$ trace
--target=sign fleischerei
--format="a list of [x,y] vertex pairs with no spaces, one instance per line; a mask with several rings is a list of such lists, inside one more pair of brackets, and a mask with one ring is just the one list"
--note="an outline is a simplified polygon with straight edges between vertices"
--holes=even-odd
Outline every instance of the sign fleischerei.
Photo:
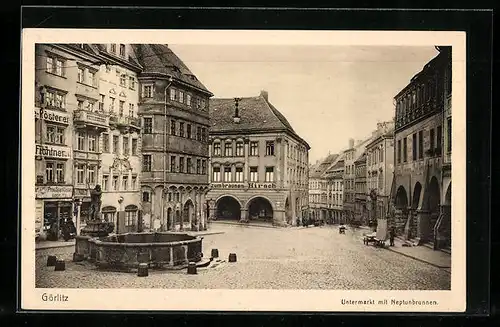
[[73,188],[71,185],[49,185],[47,186],[37,186],[36,189],[36,197],[39,198],[72,198],[72,194]]

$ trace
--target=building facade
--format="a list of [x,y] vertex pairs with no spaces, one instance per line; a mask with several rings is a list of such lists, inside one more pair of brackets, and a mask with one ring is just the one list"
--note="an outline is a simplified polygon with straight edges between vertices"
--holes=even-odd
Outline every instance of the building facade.
[[139,115],[142,121],[142,154],[141,195],[144,221],[154,230],[206,230],[207,206],[205,198],[209,186],[208,177],[209,145],[208,141],[209,117],[209,99],[212,95],[188,68],[172,51],[167,45],[152,45],[145,44],[131,46],[143,70],[138,74],[139,88]]
[[379,219],[385,219],[388,212],[389,204],[389,197],[390,197],[394,171],[394,121],[377,123],[377,128],[372,135],[372,141],[366,145],[367,183],[367,206],[372,224],[376,223]]
[[[115,232],[136,230],[139,224],[140,208],[138,181],[140,169],[140,124],[137,118],[137,101],[136,74],[142,68],[131,60],[134,55],[120,45],[76,44],[41,44],[36,46],[36,81],[37,95],[35,111],[38,159],[36,164],[37,174],[37,192],[47,205],[37,202],[37,220],[41,216],[45,216],[46,225],[50,225],[58,217],[62,219],[71,217],[77,220],[77,229],[86,223],[90,206],[90,190],[100,184],[103,192],[101,206],[103,219],[115,222]],[[130,76],[126,85],[120,82],[119,70]],[[53,196],[59,197],[64,196],[64,201],[50,201]],[[43,113],[44,119],[40,119],[40,109]],[[116,53],[112,53],[112,49],[119,49]]]
[[366,153],[364,153],[354,162],[355,170],[355,187],[354,191],[355,195],[355,220],[360,221],[362,225],[368,226],[370,222],[369,219],[367,205],[367,182],[366,173],[367,169],[366,160]]
[[328,169],[325,173],[325,177],[327,180],[327,193],[328,195],[327,204],[331,212],[331,222],[335,224],[342,224],[346,222],[343,208],[344,198],[343,200],[344,194],[343,186],[344,182],[344,159],[340,159],[335,162],[335,164],[328,168]]
[[211,219],[219,220],[256,221],[268,222],[280,226],[292,225],[306,217],[308,209],[308,155],[309,145],[297,135],[285,117],[269,102],[267,92],[263,91],[259,96],[233,99],[210,99],[211,124],[210,129],[210,181],[211,189],[208,195]]
[[127,44],[96,44],[92,47],[104,59],[106,65],[100,65],[99,76],[99,101],[93,105],[93,112],[103,113],[108,117],[109,125],[101,134],[99,143],[101,158],[98,180],[102,190],[102,203],[101,207],[103,218],[115,224],[115,231],[119,233],[142,230],[146,226],[142,226],[142,206],[140,192],[141,155],[141,125],[138,116],[138,105],[139,87],[137,75],[142,69],[131,46]]
[[[91,64],[96,60],[91,56],[83,54],[75,47],[68,45],[36,44],[35,49],[35,106],[34,110],[35,128],[35,170],[36,177],[35,190],[36,215],[35,219],[39,229],[48,228],[53,225],[58,225],[61,219],[73,218],[74,206],[74,188],[76,175],[73,174],[74,166],[74,135],[73,112],[77,110],[77,94],[82,93],[90,96],[95,95],[94,87],[86,87],[78,82],[77,75],[79,65],[88,65],[93,73],[99,69]],[[97,82],[96,78],[91,82]]]
[[[448,169],[443,167],[451,166],[451,160],[447,155],[451,148],[451,144],[447,144],[443,151],[444,140],[443,125],[448,126],[448,118],[451,122],[450,104],[451,100],[451,47],[436,47],[439,53],[434,59],[427,63],[421,71],[411,79],[410,83],[395,96],[396,110],[395,133],[395,175],[393,191],[394,207],[394,222],[398,233],[409,239],[414,239],[420,243],[428,242],[437,247],[446,247],[450,245],[451,229],[451,216],[445,209],[451,198],[451,177]],[[447,130],[447,141],[452,134]],[[450,191],[450,197],[445,196]]]
[[310,169],[309,176],[309,199],[310,215],[313,220],[317,220],[325,222],[330,222],[332,217],[332,211],[328,204],[329,191],[327,178],[324,175],[326,171],[337,158],[338,154],[329,154],[325,159],[320,161]]
[[365,151],[365,146],[370,142],[370,138],[364,140],[358,140],[355,144],[354,139],[349,139],[349,148],[343,151],[344,161],[344,177],[343,190],[344,194],[343,201],[344,199],[343,208],[346,222],[352,222],[358,224],[363,223],[357,219],[361,216],[356,216],[356,189],[355,185],[356,175],[356,168],[355,163]]

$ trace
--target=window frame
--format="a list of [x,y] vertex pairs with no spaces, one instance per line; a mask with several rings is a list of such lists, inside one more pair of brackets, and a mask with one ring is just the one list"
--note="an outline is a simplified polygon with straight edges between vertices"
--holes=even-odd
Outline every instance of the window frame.
[[221,180],[221,171],[220,167],[213,167],[212,170],[212,181],[215,182],[220,182]]
[[153,126],[153,117],[143,117],[143,134],[152,134]]
[[142,157],[142,171],[145,172],[151,172],[152,170],[152,155],[150,154],[143,154]]
[[[250,151],[249,156],[259,156],[259,141],[250,141]],[[253,150],[255,150],[255,154],[254,152]]]
[[[274,175],[275,171],[274,166],[266,166],[265,169],[265,182],[272,183],[274,182]],[[269,171],[267,170],[272,169]]]
[[[249,170],[250,180],[252,182],[257,182],[259,181],[259,177],[258,166],[251,166],[250,168],[249,166]],[[256,171],[253,171],[254,170]]]
[[275,142],[273,141],[266,141],[266,156],[275,156]]

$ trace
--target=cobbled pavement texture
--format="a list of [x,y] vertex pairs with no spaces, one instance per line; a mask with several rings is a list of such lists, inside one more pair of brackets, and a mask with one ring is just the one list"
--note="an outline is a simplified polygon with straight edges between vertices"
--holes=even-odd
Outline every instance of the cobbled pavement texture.
[[[343,290],[449,290],[451,277],[449,271],[432,266],[384,249],[363,245],[362,237],[363,230],[347,230],[345,235],[338,234],[338,229],[328,226],[299,229],[293,228],[283,229],[227,225],[213,227],[212,230],[221,231],[225,234],[203,236],[203,246],[204,258],[210,257],[211,248],[217,248],[223,262],[215,268],[198,268],[198,275],[187,275],[186,270],[174,271],[159,271],[150,269],[148,277],[137,277],[135,272],[121,272],[99,271],[90,263],[72,263],[73,247],[36,250],[36,269],[35,276],[37,288],[81,288],[85,289],[106,288],[227,289],[320,289]],[[59,258],[66,260],[66,270],[61,272],[54,271],[54,267],[46,267],[47,255],[55,255]],[[237,263],[227,262],[229,253],[237,253]]]

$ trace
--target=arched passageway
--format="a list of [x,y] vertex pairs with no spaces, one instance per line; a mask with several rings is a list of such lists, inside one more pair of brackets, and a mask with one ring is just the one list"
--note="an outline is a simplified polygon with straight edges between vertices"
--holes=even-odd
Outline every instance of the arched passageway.
[[167,211],[167,218],[166,225],[166,227],[164,223],[163,230],[170,230],[172,229],[173,221],[172,222],[173,218],[172,208],[168,208]]
[[395,201],[395,208],[398,209],[403,210],[407,208],[408,206],[408,198],[407,193],[403,186],[400,186],[397,191]]
[[444,204],[448,206],[451,206],[451,183],[450,183],[447,189],[447,191],[445,197],[445,202]]
[[226,220],[240,220],[241,216],[241,207],[239,202],[234,198],[230,196],[224,196],[217,201],[216,206],[216,215],[217,219]]
[[427,209],[429,212],[429,225],[430,233],[429,238],[434,232],[434,228],[438,220],[440,213],[440,189],[438,181],[436,177],[432,177],[428,187],[428,194]]
[[191,200],[187,200],[185,204],[184,203],[182,219],[183,224],[189,223],[192,220],[194,212],[194,205],[192,201]]
[[414,187],[414,189],[412,199],[412,206],[411,204],[412,209],[417,209],[419,206],[420,197],[422,188],[421,184],[418,182],[417,182]]
[[248,204],[248,211],[249,219],[254,220],[272,221],[273,217],[273,211],[271,203],[266,199],[262,197],[257,197],[250,200]]

